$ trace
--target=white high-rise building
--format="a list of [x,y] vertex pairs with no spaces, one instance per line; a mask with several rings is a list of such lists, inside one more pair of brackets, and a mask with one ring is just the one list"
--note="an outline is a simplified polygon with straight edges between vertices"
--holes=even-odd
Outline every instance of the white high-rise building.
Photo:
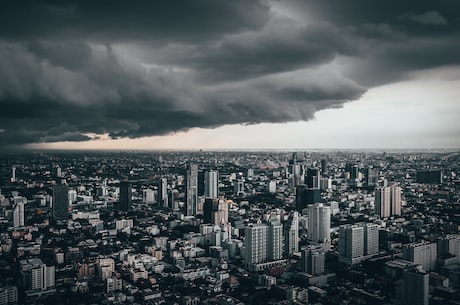
[[103,279],[106,279],[111,277],[115,270],[115,264],[114,259],[110,258],[100,258],[97,265],[98,269],[99,277]]
[[322,245],[326,252],[330,250],[330,224],[331,210],[329,206],[326,206],[321,203],[316,203],[308,207],[308,230],[307,234],[308,240],[312,243],[316,245]]
[[212,170],[205,173],[205,187],[204,194],[206,198],[217,198],[218,196],[218,171],[214,170]]
[[269,260],[279,260],[283,258],[283,226],[281,222],[277,220],[273,219],[274,220],[270,220],[268,246],[269,250],[268,252]]
[[424,270],[428,271],[432,271],[436,269],[437,261],[437,243],[422,242],[420,243],[413,243],[404,245],[402,250],[403,254],[403,259],[409,261],[413,262],[422,266]]
[[147,204],[151,204],[155,203],[155,194],[154,190],[150,189],[144,189],[143,192],[143,203]]
[[249,265],[281,259],[283,254],[283,227],[280,222],[273,220],[270,224],[251,224],[245,228],[245,239],[244,243],[245,249],[245,260],[247,265]]
[[363,225],[364,229],[364,254],[365,256],[375,254],[379,252],[379,225],[371,223],[366,223]]
[[339,261],[352,265],[359,263],[368,257],[378,253],[379,249],[379,234],[378,236],[379,225],[368,223],[361,223],[359,224],[341,226],[339,229]]
[[33,259],[20,260],[20,268],[24,287],[28,290],[39,290],[43,291],[54,288],[55,284],[55,266],[47,266],[43,263],[41,259],[33,258]]
[[246,227],[245,230],[245,238],[244,242],[245,250],[245,260],[247,264],[254,264],[264,262],[268,260],[268,250],[267,243],[269,236],[269,232],[267,224],[253,224]]
[[289,256],[299,251],[299,214],[297,211],[293,211],[290,216],[288,220],[284,226],[284,238],[285,246],[284,248],[285,252],[285,256]]
[[380,187],[375,190],[375,210],[376,214],[380,216],[380,218],[386,218],[395,215],[401,215],[401,187],[397,186],[391,186],[387,187]]
[[25,216],[25,212],[24,203],[22,202],[17,202],[14,207],[13,214],[13,225],[15,228],[22,227],[25,225],[25,220],[24,222]]

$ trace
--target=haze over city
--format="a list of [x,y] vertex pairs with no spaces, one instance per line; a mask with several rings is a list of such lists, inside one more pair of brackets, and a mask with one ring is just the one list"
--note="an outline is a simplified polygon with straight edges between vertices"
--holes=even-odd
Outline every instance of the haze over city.
[[459,97],[460,93],[459,55],[460,51],[460,3],[453,0],[427,1],[139,1],[134,4],[121,1],[9,1],[2,3],[0,14],[0,142],[1,148],[86,149],[217,149],[328,148],[458,148],[460,143]]

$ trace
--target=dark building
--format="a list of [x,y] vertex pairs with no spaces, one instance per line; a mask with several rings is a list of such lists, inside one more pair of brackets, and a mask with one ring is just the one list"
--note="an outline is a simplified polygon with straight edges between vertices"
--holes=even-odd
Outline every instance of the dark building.
[[416,175],[416,179],[417,183],[442,184],[442,171],[440,170],[426,170],[424,171],[417,171]]
[[120,183],[119,202],[119,206],[120,210],[124,211],[128,211],[131,210],[132,206],[132,192],[131,185],[128,181],[124,181]]
[[309,188],[305,185],[300,185],[300,186],[296,188],[296,210],[300,212],[305,208],[307,207],[307,205],[318,203],[321,201],[321,193],[320,189],[313,188]]
[[325,159],[321,159],[321,170],[323,175],[329,174],[328,173],[328,161]]
[[305,178],[306,181],[305,182],[308,188],[318,188],[319,190],[320,178],[320,170],[317,168],[311,168],[307,169],[307,174]]
[[68,219],[69,215],[68,209],[69,203],[68,185],[63,184],[61,185],[55,185],[53,188],[53,204],[52,211],[53,219],[58,220],[63,220]]
[[197,178],[198,180],[198,187],[197,185],[198,192],[198,196],[204,196],[205,192],[205,172],[203,171],[199,171],[198,174]]

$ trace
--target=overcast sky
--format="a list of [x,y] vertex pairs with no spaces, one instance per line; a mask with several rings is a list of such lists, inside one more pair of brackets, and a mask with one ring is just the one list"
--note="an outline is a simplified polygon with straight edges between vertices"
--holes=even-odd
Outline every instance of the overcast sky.
[[21,146],[36,148],[170,149],[347,148],[460,148],[460,4],[459,0],[389,0],[381,1],[355,0],[241,1],[237,0],[163,1],[73,1],[69,0],[25,1],[2,1],[0,9],[0,147]]

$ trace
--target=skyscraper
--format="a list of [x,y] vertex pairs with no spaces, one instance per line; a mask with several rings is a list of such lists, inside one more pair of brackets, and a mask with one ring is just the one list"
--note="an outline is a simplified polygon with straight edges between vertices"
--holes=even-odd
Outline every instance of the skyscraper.
[[300,212],[309,205],[313,204],[318,203],[321,201],[321,190],[319,189],[313,188],[309,188],[308,189],[306,185],[299,185],[296,189],[296,210]]
[[130,211],[132,207],[132,190],[131,185],[128,181],[127,181],[120,182],[119,202],[120,210],[125,211]]
[[168,191],[167,186],[168,188],[167,179],[165,178],[160,178],[158,185],[158,202],[159,206],[164,207],[168,207]]
[[25,225],[24,218],[25,209],[24,208],[24,203],[22,202],[18,202],[14,205],[13,214],[13,225],[15,228],[22,227]]
[[380,216],[380,218],[386,218],[395,215],[401,215],[401,187],[397,186],[391,186],[389,187],[382,187],[376,188],[375,193],[375,210],[376,214]]
[[53,218],[56,220],[63,220],[68,219],[69,214],[68,210],[69,202],[69,193],[68,195],[69,190],[67,185],[66,184],[62,184],[60,185],[55,185],[53,188],[53,201],[52,210]]
[[197,212],[198,198],[198,165],[189,163],[186,170],[186,216],[195,216]]
[[212,170],[205,173],[205,187],[204,196],[207,198],[217,198],[218,196],[218,171]]
[[329,206],[325,206],[321,203],[317,203],[308,207],[308,230],[307,235],[310,242],[316,245],[321,245],[325,250],[329,252],[331,239],[330,238],[330,220],[331,210]]
[[367,166],[366,173],[366,181],[368,186],[373,186],[377,184],[378,180],[378,172],[376,168],[368,167]]
[[296,211],[292,211],[289,218],[284,226],[284,239],[285,247],[284,245],[285,256],[289,256],[299,251],[299,213]]
[[321,159],[321,171],[323,175],[327,175],[328,173],[328,161],[325,159]]
[[319,275],[325,272],[325,253],[323,247],[313,246],[309,246],[302,251],[302,257],[301,261],[302,265],[301,267],[302,271],[308,273],[312,275]]

